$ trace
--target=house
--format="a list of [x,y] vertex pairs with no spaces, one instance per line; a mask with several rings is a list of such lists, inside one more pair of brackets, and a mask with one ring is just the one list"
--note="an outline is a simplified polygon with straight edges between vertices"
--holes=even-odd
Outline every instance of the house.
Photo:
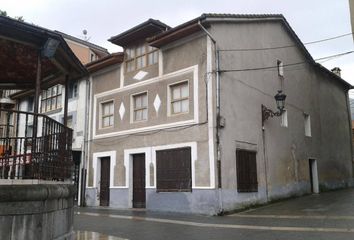
[[[75,174],[74,179],[77,184],[79,194],[80,192],[81,180],[82,174],[81,169],[85,166],[83,166],[85,155],[85,136],[87,139],[87,131],[86,131],[88,124],[88,107],[87,103],[89,87],[88,82],[88,75],[70,82],[68,88],[68,109],[67,126],[73,129],[72,153],[75,164]],[[65,90],[64,85],[58,84],[42,91],[40,99],[40,112],[63,124],[64,120],[64,108]],[[81,63],[85,65],[103,58],[109,54],[106,49],[92,43],[58,31],[53,31],[57,34],[63,37],[71,50],[80,61]],[[7,104],[4,106],[10,106],[15,107],[15,103],[17,104],[16,108],[19,110],[33,112],[34,101],[33,100],[33,91],[13,91],[12,89],[11,95],[9,91],[4,92],[3,101]],[[33,123],[22,118],[20,120],[23,125],[26,125],[26,133],[29,137],[32,135]]]
[[[286,20],[282,15],[203,14],[199,17],[172,28],[157,20],[151,19],[109,39],[113,43],[124,48],[124,58],[97,70],[90,77],[91,90],[89,147],[88,152],[86,202],[87,206],[108,206],[122,208],[145,208],[151,210],[216,214],[250,205],[293,196],[353,185],[353,179],[350,112],[347,93],[352,86],[314,61]],[[285,107],[277,111],[274,96],[279,90],[280,95],[286,94]]]

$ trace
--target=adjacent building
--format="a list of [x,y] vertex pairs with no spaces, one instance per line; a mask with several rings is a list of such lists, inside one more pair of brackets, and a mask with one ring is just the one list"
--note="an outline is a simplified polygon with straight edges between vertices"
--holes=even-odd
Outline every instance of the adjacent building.
[[[74,179],[78,187],[78,192],[81,192],[81,177],[85,176],[84,171],[80,171],[83,167],[85,155],[85,135],[87,140],[88,112],[89,75],[84,77],[70,82],[68,88],[68,109],[67,126],[73,129],[72,149],[73,155],[73,159],[75,163],[75,172]],[[64,122],[64,109],[65,89],[64,85],[59,84],[43,90],[40,97],[40,112],[63,124]],[[71,50],[80,61],[84,65],[97,61],[109,55],[108,50],[89,42],[69,35],[58,31],[53,31],[57,34],[61,35],[68,45]],[[23,111],[33,112],[34,102],[33,91],[12,91],[5,91],[2,100],[4,106],[14,107],[18,110]],[[28,136],[32,136],[33,126],[33,122],[29,119],[25,120],[24,115],[20,120],[21,124],[27,127],[22,129]]]
[[[88,174],[85,198],[87,206],[108,206],[122,208],[146,208],[152,210],[216,214],[245,206],[291,196],[348,186],[353,184],[353,173],[350,108],[348,101],[348,91],[352,86],[330,71],[315,62],[282,15],[203,14],[199,17],[173,28],[157,20],[151,19],[109,39],[113,43],[122,47],[125,51],[90,65],[90,95],[88,151],[87,168]],[[275,95],[279,90],[286,94],[285,108],[278,117],[265,119],[265,109],[276,109]]]

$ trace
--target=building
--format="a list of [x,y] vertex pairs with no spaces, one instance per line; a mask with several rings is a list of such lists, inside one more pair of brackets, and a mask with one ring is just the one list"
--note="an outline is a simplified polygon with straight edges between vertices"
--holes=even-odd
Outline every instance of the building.
[[[282,15],[204,14],[197,18],[172,28],[159,21],[151,19],[109,39],[113,43],[124,48],[124,59],[113,64],[108,64],[91,75],[90,131],[88,152],[86,202],[88,206],[108,206],[122,208],[146,208],[152,210],[215,214],[277,199],[353,185],[353,178],[350,113],[347,92],[353,86],[315,62],[288,23]],[[285,109],[275,114],[276,104],[274,97],[278,90],[286,94]]]
[[[61,35],[47,29],[0,15],[0,89],[2,93],[12,94],[11,90],[20,90],[29,91],[34,94],[33,111],[20,111],[13,109],[14,104],[6,94],[2,96],[0,113],[1,119],[0,132],[0,221],[7,224],[0,224],[0,239],[70,239],[74,237],[73,226],[74,209],[73,202],[75,189],[72,183],[72,170],[74,165],[72,157],[72,130],[66,126],[68,111],[68,96],[65,96],[64,105],[64,124],[54,120],[45,115],[39,113],[41,87],[45,89],[60,84],[67,89],[71,81],[84,77],[88,72],[69,47]],[[65,223],[58,227],[58,223]]]
[[[75,164],[75,181],[77,182],[78,192],[80,194],[81,178],[83,172],[79,171],[85,166],[83,166],[85,155],[85,137],[87,133],[88,105],[87,105],[89,86],[88,82],[89,78],[87,75],[82,78],[70,82],[68,90],[68,109],[67,126],[73,129],[73,138],[72,145],[73,157]],[[64,85],[59,84],[43,90],[40,97],[40,112],[63,124],[64,120],[64,101],[66,93],[65,92]],[[71,50],[80,61],[84,65],[97,61],[109,55],[108,50],[92,43],[83,40],[58,31],[53,31],[57,34],[61,35],[68,45]],[[3,99],[5,105],[14,107],[19,110],[33,112],[34,101],[33,100],[33,91],[13,91],[12,89],[11,95],[9,91],[5,91]],[[26,126],[28,136],[32,134],[32,122],[27,123],[23,117],[20,121]],[[79,195],[76,200],[80,200]]]

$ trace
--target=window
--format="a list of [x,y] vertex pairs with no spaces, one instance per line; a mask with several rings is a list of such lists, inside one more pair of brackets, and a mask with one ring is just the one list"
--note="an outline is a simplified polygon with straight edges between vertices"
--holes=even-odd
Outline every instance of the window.
[[28,124],[26,127],[25,132],[25,136],[28,137],[33,137],[33,124]]
[[90,56],[90,62],[97,60],[97,58],[95,54],[93,53],[91,53]]
[[133,121],[140,121],[147,120],[148,109],[147,107],[148,105],[147,92],[143,92],[145,93],[138,94],[133,96]]
[[311,122],[310,115],[308,114],[304,114],[304,120],[305,132],[305,136],[310,137],[311,137]]
[[28,103],[27,107],[27,111],[32,112],[34,108],[34,97],[32,96],[30,97],[28,97],[28,99],[27,103]]
[[128,48],[125,50],[126,56],[126,71],[129,72],[143,68],[150,65],[156,64],[158,61],[158,49],[144,44],[145,45],[140,45],[132,48]]
[[237,149],[236,152],[236,157],[237,179],[237,186],[238,192],[258,192],[257,171],[256,156],[256,152],[245,150],[241,150]]
[[288,127],[288,117],[287,110],[284,109],[282,114],[281,117],[281,127]]
[[114,116],[114,106],[113,101],[108,101],[110,102],[101,103],[101,127],[104,128],[113,126]]
[[278,75],[282,77],[284,76],[284,69],[283,62],[279,60],[277,60],[277,63]]
[[41,108],[41,112],[46,112],[58,109],[62,107],[62,86],[60,85],[56,85],[46,90],[42,91]]
[[76,82],[70,82],[69,85],[68,96],[69,100],[71,98],[76,98],[78,95],[78,83]]
[[192,192],[191,162],[191,147],[186,147],[184,148],[170,149],[166,150],[156,151],[156,166],[157,192]]
[[170,86],[171,102],[171,114],[185,113],[189,111],[189,87],[188,82],[184,82],[173,85]]

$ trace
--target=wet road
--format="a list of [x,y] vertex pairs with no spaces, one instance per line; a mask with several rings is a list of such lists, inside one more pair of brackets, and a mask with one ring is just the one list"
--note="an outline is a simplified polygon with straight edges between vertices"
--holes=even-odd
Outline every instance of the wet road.
[[92,231],[114,236],[123,239],[243,239],[285,239],[289,240],[306,239],[354,239],[354,189],[347,189],[338,191],[312,195],[277,203],[256,209],[252,209],[241,213],[220,217],[216,217],[143,211],[116,210],[107,208],[78,208],[75,217],[75,229],[82,231]]

